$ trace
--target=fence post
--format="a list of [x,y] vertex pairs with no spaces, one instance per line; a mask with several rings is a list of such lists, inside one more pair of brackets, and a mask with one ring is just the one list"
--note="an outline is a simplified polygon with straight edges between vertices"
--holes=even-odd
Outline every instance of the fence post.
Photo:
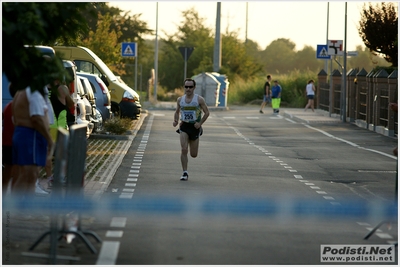
[[356,108],[356,120],[360,120],[366,121],[366,111],[367,105],[366,107],[367,101],[367,86],[366,75],[368,74],[364,68],[357,73],[356,78]]
[[87,147],[86,130],[86,126],[81,124],[76,124],[70,127],[70,134],[68,150],[67,180],[66,182],[67,190],[67,197],[83,197],[84,175]]
[[375,72],[373,71],[372,71],[368,73],[366,77],[367,83],[367,94],[366,113],[366,122],[370,131],[373,124],[373,114],[374,108],[373,110],[374,102],[374,96],[373,87],[374,89],[373,82],[373,76]]
[[[388,82],[389,86],[388,91],[388,95],[389,103],[396,102],[398,102],[398,70],[394,70],[388,77]],[[394,136],[398,134],[397,129],[398,131],[397,124],[398,126],[397,118],[397,114],[395,114],[389,107],[388,112],[388,132],[389,136]]]
[[355,121],[356,101],[356,78],[355,78],[358,71],[358,69],[351,69],[347,74],[346,78],[347,84],[346,88],[348,88],[346,96],[347,100],[346,103],[348,104],[346,117],[349,117],[350,122],[354,122]]
[[[387,99],[388,91],[388,74],[385,69],[380,69],[374,76],[374,85],[375,93],[374,100],[375,108],[374,117],[375,115],[374,123],[375,127],[374,128],[375,131],[379,130],[380,133],[382,133],[382,127],[386,128],[388,120],[387,119],[388,111],[387,113],[388,107],[388,97]],[[386,111],[382,111],[383,108]],[[386,120],[386,123],[383,122]]]
[[[331,100],[331,105],[330,103],[331,111],[329,112],[333,113],[340,114],[340,107],[341,91],[342,79],[342,75],[339,70],[335,69],[332,73],[332,77]],[[335,109],[339,111],[335,113]]]

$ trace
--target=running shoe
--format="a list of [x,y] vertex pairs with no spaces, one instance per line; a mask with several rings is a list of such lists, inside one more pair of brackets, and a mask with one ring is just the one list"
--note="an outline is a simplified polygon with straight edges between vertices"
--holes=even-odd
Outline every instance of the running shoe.
[[47,179],[47,184],[48,188],[52,188],[53,184],[53,176],[52,176],[48,178]]
[[261,109],[259,112],[263,114],[264,113]]
[[184,172],[180,179],[182,181],[187,181],[188,179],[188,173],[186,172]]
[[37,179],[35,189],[35,193],[38,195],[48,195],[49,193],[49,192],[43,189],[38,180]]

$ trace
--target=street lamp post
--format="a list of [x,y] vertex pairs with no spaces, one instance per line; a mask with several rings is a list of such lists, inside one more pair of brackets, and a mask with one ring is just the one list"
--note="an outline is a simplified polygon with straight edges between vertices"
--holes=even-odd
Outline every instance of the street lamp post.
[[154,68],[155,72],[154,85],[154,102],[158,101],[157,100],[157,92],[158,74],[158,1],[156,4],[156,32],[155,45],[155,49]]

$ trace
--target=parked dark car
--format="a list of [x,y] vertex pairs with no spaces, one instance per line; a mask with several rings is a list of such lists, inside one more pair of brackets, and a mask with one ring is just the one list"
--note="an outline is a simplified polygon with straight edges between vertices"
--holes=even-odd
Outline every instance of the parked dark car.
[[[141,105],[138,99],[139,98],[134,97],[129,91],[125,91],[122,98],[120,103],[119,104],[121,113],[120,116],[122,118],[139,119],[141,114]],[[118,76],[117,81],[122,85],[127,86],[123,80],[119,77]]]
[[102,82],[101,78],[94,74],[90,74],[81,72],[76,75],[84,77],[88,79],[92,88],[95,97],[96,107],[97,109],[100,113],[103,119],[103,122],[111,118],[112,113],[111,110],[111,97],[107,87],[103,81]]

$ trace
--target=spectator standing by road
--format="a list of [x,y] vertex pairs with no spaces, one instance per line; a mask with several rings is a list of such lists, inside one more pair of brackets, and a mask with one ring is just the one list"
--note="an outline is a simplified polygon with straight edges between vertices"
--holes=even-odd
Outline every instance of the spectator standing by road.
[[271,92],[272,104],[273,112],[278,115],[280,106],[281,100],[281,95],[282,89],[280,85],[279,84],[278,80],[275,80],[274,82],[274,86],[272,86]]
[[50,102],[46,101],[48,92],[47,87],[37,90],[33,92],[29,86],[26,89],[18,91],[14,96],[12,108],[15,128],[12,142],[13,148],[13,164],[17,165],[18,169],[18,175],[14,185],[13,191],[22,196],[33,196],[35,192],[35,183],[38,179],[40,167],[44,167],[48,156],[52,154],[54,144],[49,131],[49,126],[53,119],[52,108]]
[[[49,84],[47,87],[49,91],[49,97],[54,113],[54,123],[50,125],[50,132],[53,142],[56,143],[58,127],[63,127],[61,128],[67,129],[67,114],[70,108],[74,107],[74,102],[71,96],[68,88],[64,83],[60,83],[60,79],[55,79],[53,83]],[[48,188],[52,187],[53,180],[52,169],[52,157],[49,157],[45,168],[47,179]]]
[[[17,169],[12,163],[12,141],[14,130],[14,125],[12,119],[12,101],[6,105],[3,111],[3,115],[2,146],[2,162],[3,166],[2,175],[2,187],[3,196],[5,195],[10,182],[15,182],[17,173]],[[10,94],[13,98],[16,92],[11,83],[9,87]],[[12,176],[14,178],[12,181]]]
[[177,99],[177,105],[174,117],[173,127],[177,126],[180,118],[181,122],[177,131],[180,135],[181,153],[181,162],[183,173],[180,179],[182,181],[187,181],[189,176],[188,173],[188,148],[190,148],[190,155],[194,158],[198,156],[199,138],[203,134],[202,126],[209,116],[209,111],[207,106],[203,97],[197,94],[194,94],[196,83],[194,80],[187,78],[184,82],[184,88],[185,94]]
[[270,84],[272,77],[271,79],[271,75],[267,75],[267,80],[264,85],[264,90],[263,101],[261,105],[260,112],[261,113],[263,113],[263,109],[266,105],[266,104],[271,102],[271,84]]
[[307,105],[305,107],[304,111],[308,111],[307,110],[310,106],[312,110],[314,113],[314,99],[315,91],[314,80],[310,79],[312,80],[309,80],[307,85],[306,86],[306,94],[308,101]]

